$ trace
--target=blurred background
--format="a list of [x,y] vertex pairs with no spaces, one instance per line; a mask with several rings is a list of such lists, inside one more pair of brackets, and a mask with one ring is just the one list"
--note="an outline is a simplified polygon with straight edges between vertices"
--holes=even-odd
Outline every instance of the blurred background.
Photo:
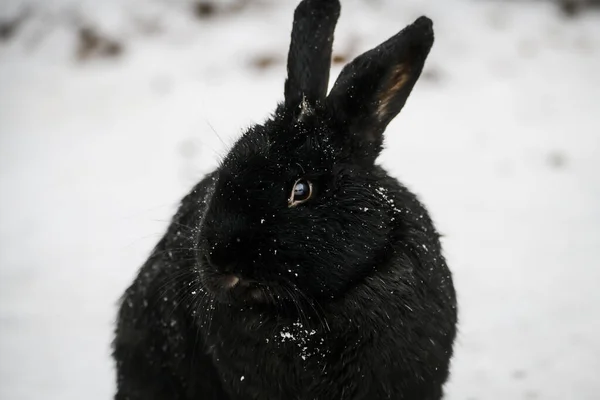
[[[118,299],[164,231],[180,199],[211,167],[248,125],[263,121],[282,98],[286,56],[295,0],[0,0],[0,399],[111,399],[115,385],[109,347]],[[460,303],[460,328],[447,395],[449,400],[518,399],[597,399],[600,392],[600,187],[600,12],[598,2],[583,0],[548,1],[540,0],[344,0],[334,46],[332,81],[347,61],[385,40],[424,13],[435,21],[436,43],[422,77],[401,115],[387,129],[386,149],[379,161],[423,199],[444,236],[443,244],[454,275]]]

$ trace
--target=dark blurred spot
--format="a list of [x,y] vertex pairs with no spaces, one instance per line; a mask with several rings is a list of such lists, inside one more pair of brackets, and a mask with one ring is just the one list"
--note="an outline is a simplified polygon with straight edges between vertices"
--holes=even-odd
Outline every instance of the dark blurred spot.
[[202,19],[207,18],[214,15],[216,12],[216,8],[214,3],[207,1],[200,1],[194,4],[194,13],[198,18]]
[[531,391],[529,391],[525,393],[525,398],[528,399],[538,399],[539,397],[539,395],[535,392]]
[[333,64],[344,64],[348,62],[348,56],[344,54],[338,53],[333,55],[332,60]]
[[425,69],[424,69],[421,75],[421,79],[425,80],[430,82],[437,83],[441,81],[442,77],[441,71],[438,68],[434,67],[429,67]]
[[250,64],[254,68],[262,71],[270,68],[277,64],[280,61],[278,57],[273,55],[259,55],[251,60]]
[[517,380],[521,380],[525,379],[526,375],[526,372],[523,370],[515,370],[512,375],[513,378]]
[[198,0],[193,3],[193,14],[199,19],[206,19],[213,18],[221,14],[232,14],[244,9],[249,2],[249,0],[239,0],[232,2],[228,2],[225,4],[219,4],[219,2],[214,0]]
[[120,43],[116,42],[111,42],[107,44],[105,48],[104,53],[106,56],[116,56],[122,53],[122,47]]
[[13,37],[16,33],[26,18],[27,18],[28,14],[27,12],[23,12],[15,17],[1,21],[0,22],[0,41],[7,41]]
[[563,13],[568,16],[571,17],[575,16],[578,12],[580,8],[580,2],[576,0],[561,0],[560,2],[560,6]]
[[600,0],[558,0],[561,9],[564,14],[569,17],[574,17],[585,11],[589,11],[594,9],[600,7]]
[[548,156],[548,162],[550,166],[554,168],[559,169],[563,168],[566,164],[567,160],[565,155],[562,152],[556,151],[551,153]]
[[18,20],[11,20],[9,21],[4,21],[0,22],[0,40],[6,41],[7,40],[11,38],[14,34],[18,26],[17,21]]
[[98,58],[110,58],[115,57],[121,54],[123,50],[122,44],[113,39],[103,36],[93,29],[89,27],[83,27],[79,29],[78,38],[77,58],[82,61],[97,57]]

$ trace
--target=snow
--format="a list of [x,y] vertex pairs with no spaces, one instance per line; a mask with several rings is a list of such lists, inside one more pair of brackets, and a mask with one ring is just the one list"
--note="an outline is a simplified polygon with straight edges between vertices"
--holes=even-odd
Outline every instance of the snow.
[[291,333],[287,332],[281,332],[280,334],[283,339],[294,339],[294,337]]
[[[304,361],[313,356],[320,354],[323,359],[328,353],[327,348],[319,346],[319,344],[323,344],[325,339],[322,335],[319,341],[313,340],[312,336],[316,335],[317,331],[313,329],[307,330],[301,322],[297,321],[288,326],[284,326],[279,334],[282,339],[278,341],[275,337],[275,342],[284,343],[290,342],[295,344],[298,349],[297,355]],[[269,342],[267,338],[267,343]]]
[[[114,374],[109,348],[117,300],[165,229],[180,197],[206,172],[210,170],[245,126],[264,120],[282,97],[285,55],[295,1],[260,0],[240,9],[223,7],[214,17],[198,20],[187,1],[141,0],[6,0],[0,7],[0,21],[15,17],[26,4],[30,12],[13,37],[0,43],[0,398],[13,400],[46,399],[109,399],[114,390]],[[388,127],[386,147],[380,161],[423,199],[440,229],[460,299],[460,330],[447,398],[451,400],[476,399],[594,399],[600,391],[600,290],[600,153],[600,13],[591,13],[567,20],[545,1],[509,2],[454,0],[346,0],[333,46],[337,55],[351,57],[383,41],[422,13],[434,19],[437,40],[423,77],[400,116]],[[76,60],[76,26],[89,24],[108,37],[123,42],[120,57]],[[334,80],[341,67],[337,64],[331,74]]]

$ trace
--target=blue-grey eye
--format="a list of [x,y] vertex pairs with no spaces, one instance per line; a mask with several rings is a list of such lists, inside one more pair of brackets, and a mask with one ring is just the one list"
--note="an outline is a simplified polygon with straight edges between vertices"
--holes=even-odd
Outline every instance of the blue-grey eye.
[[292,192],[288,200],[288,206],[292,207],[302,203],[310,199],[312,195],[312,183],[305,179],[300,179],[295,182],[293,187]]

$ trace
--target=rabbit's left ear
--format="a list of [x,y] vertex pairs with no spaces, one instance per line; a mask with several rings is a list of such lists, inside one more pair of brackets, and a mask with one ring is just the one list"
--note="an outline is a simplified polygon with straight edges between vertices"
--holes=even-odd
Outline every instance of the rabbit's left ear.
[[434,40],[432,21],[425,17],[421,17],[412,24],[379,46],[359,56],[343,69],[328,97],[327,104],[338,124],[342,126],[342,132],[352,135],[352,145],[359,148],[370,158],[376,157],[381,148],[384,130],[391,121],[402,109],[420,75]]
[[320,102],[324,102],[327,92],[329,78],[334,30],[340,13],[340,5],[339,0],[304,0],[296,7],[287,64],[287,78],[285,84],[285,103],[286,109],[291,111],[296,118],[301,117],[303,113],[307,113]]

